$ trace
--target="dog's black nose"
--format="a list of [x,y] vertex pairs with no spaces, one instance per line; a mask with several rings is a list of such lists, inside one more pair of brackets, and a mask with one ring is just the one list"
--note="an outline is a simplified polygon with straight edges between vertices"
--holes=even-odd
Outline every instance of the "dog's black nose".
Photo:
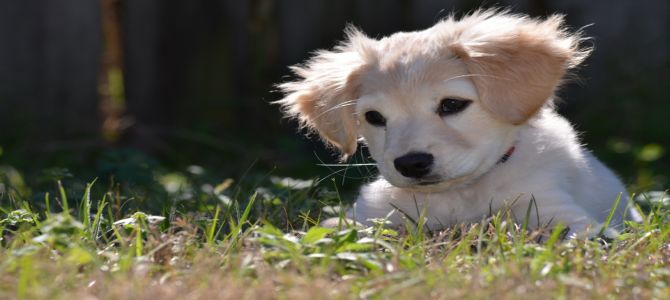
[[426,153],[409,153],[394,160],[394,166],[403,176],[417,179],[427,175],[430,171],[433,164],[434,158],[432,154]]

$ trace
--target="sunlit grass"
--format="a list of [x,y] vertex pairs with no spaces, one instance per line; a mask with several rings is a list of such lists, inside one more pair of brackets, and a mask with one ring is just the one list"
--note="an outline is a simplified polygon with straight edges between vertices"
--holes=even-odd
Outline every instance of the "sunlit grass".
[[[431,298],[530,298],[535,299],[558,298],[664,298],[670,295],[670,219],[664,195],[654,194],[643,203],[645,217],[642,223],[628,223],[621,236],[610,239],[564,239],[564,226],[528,231],[527,223],[515,224],[507,213],[501,212],[472,225],[461,225],[442,231],[432,231],[425,227],[423,218],[409,219],[397,231],[387,228],[382,218],[371,227],[324,228],[317,225],[323,217],[320,207],[342,203],[335,188],[314,185],[313,181],[273,178],[246,190],[230,181],[209,184],[195,181],[187,176],[169,176],[157,181],[165,188],[166,205],[157,216],[135,209],[126,209],[138,194],[116,185],[101,189],[100,179],[84,185],[80,191],[69,189],[67,183],[55,182],[55,194],[33,195],[41,204],[26,198],[5,180],[1,199],[0,298],[49,299],[90,297],[115,299],[160,298],[201,299],[224,298],[385,298],[408,299]],[[180,183],[176,186],[169,177]]]

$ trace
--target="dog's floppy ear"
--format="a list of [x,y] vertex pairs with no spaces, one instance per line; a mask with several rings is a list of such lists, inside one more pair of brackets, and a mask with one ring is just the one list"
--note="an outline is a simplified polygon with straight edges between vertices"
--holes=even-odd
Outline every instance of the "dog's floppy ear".
[[449,46],[450,51],[464,61],[476,86],[484,108],[506,121],[516,124],[524,123],[537,112],[553,95],[555,90],[560,83],[567,70],[576,66],[588,56],[590,49],[583,49],[578,45],[582,39],[578,33],[570,34],[564,28],[562,16],[552,16],[543,21],[492,11],[474,13],[456,24],[462,25],[456,41]]
[[357,124],[354,116],[356,100],[359,96],[359,78],[366,65],[366,61],[370,59],[372,48],[368,46],[372,40],[363,35],[360,31],[349,27],[346,41],[330,51],[323,50],[318,52],[308,61],[304,65],[292,67],[293,72],[298,76],[299,80],[280,84],[279,88],[285,93],[285,98],[276,102],[283,106],[286,115],[297,118],[300,122],[301,126],[317,132],[325,141],[339,149],[345,157],[354,153],[357,147]]

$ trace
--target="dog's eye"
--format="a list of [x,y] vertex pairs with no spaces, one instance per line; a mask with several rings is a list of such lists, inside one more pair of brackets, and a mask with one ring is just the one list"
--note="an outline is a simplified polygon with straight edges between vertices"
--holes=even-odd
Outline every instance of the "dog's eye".
[[457,113],[462,111],[473,101],[453,98],[444,98],[440,103],[437,112],[440,116],[445,116]]
[[365,113],[365,118],[367,122],[374,126],[378,126],[380,127],[385,126],[386,122],[386,119],[377,111],[369,111]]

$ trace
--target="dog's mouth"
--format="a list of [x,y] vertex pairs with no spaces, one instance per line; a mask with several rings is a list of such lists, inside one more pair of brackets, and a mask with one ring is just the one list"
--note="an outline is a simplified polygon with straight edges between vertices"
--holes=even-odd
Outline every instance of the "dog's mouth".
[[417,182],[417,185],[424,186],[434,185],[442,183],[444,181],[438,180],[424,180]]
[[413,184],[413,185],[420,186],[427,186],[438,185],[450,180],[446,180],[440,176],[434,175],[430,175],[423,178],[417,179]]
[[411,184],[411,186],[406,188],[415,189],[419,191],[424,190],[428,190],[432,191],[445,189],[460,185],[465,184],[470,181],[471,177],[472,176],[467,175],[451,178],[444,178],[440,177],[424,178],[418,180]]

